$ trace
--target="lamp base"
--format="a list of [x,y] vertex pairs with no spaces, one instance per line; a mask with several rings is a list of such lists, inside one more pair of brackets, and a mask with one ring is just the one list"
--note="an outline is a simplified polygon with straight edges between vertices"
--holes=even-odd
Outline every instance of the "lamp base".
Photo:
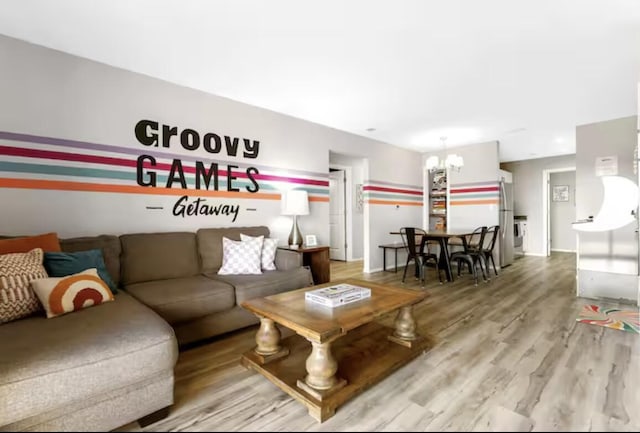
[[301,247],[303,244],[303,239],[297,223],[297,217],[295,214],[293,217],[293,223],[291,231],[289,235],[288,242],[289,246],[297,248]]

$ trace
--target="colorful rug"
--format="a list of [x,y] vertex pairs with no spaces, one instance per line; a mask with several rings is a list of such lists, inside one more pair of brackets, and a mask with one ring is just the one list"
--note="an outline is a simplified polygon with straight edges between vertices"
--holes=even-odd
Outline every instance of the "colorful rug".
[[640,333],[640,314],[638,310],[625,310],[614,308],[604,308],[597,305],[585,305],[579,316],[576,320],[580,322],[597,325],[630,332]]

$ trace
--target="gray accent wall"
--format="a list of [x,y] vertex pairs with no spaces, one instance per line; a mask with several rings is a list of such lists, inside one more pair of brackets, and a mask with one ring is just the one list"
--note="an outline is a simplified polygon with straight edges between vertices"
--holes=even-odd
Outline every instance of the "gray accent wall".
[[576,163],[575,155],[562,156],[504,163],[501,164],[501,168],[512,173],[514,188],[514,216],[522,215],[527,216],[529,254],[536,255],[546,255],[543,246],[543,224],[544,220],[542,198],[543,171],[549,169],[557,169],[575,167]]

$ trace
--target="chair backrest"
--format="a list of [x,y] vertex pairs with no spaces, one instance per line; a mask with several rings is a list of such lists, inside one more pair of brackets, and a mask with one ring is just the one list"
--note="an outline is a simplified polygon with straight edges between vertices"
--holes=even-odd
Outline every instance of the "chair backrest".
[[495,246],[495,245],[499,231],[499,225],[495,225],[488,228],[485,237],[485,241],[483,245],[483,249],[488,252],[492,252]]
[[472,233],[469,237],[467,243],[468,248],[472,250],[479,250],[484,245],[484,241],[487,230],[487,226],[481,226],[474,229]]
[[412,227],[401,227],[400,232],[403,243],[407,249],[410,256],[416,256],[418,253],[418,246],[416,240],[417,236],[425,235],[426,233],[423,229]]

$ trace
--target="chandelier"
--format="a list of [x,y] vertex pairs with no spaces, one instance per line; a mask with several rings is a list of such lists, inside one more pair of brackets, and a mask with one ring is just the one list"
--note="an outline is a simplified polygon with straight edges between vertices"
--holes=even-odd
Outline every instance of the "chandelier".
[[[463,157],[454,153],[452,154],[448,154],[445,159],[441,160],[437,155],[433,155],[429,157],[426,161],[426,169],[431,172],[441,170],[454,170],[458,171],[464,166],[464,162]],[[447,137],[440,137],[441,142],[442,140],[444,150],[446,151],[446,141]]]

